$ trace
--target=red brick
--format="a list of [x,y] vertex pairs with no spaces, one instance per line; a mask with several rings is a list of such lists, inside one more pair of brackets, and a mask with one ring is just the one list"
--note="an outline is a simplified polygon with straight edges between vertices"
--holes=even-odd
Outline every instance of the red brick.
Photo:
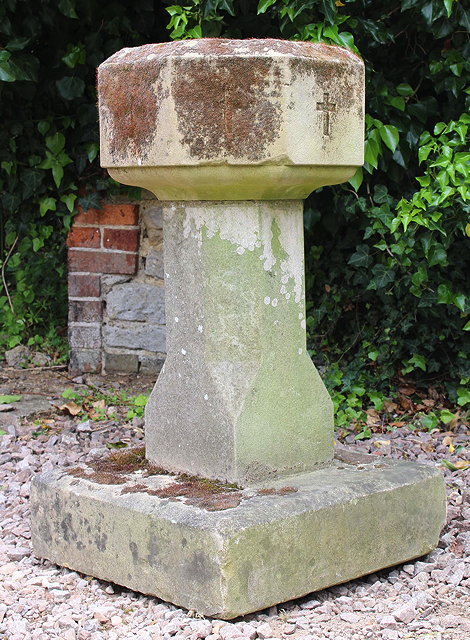
[[69,322],[99,322],[102,318],[102,301],[83,301],[69,300]]
[[100,230],[95,227],[81,227],[73,226],[68,235],[66,243],[68,247],[85,247],[96,248],[100,247]]
[[139,241],[139,229],[112,229],[104,228],[104,236],[103,245],[105,249],[117,249],[127,251],[135,251],[138,249]]
[[101,209],[90,209],[85,211],[79,207],[79,213],[74,219],[74,224],[125,225],[138,225],[138,205],[124,204],[105,204]]
[[100,276],[90,274],[88,275],[70,274],[68,280],[68,291],[69,297],[100,297]]
[[68,253],[69,272],[77,271],[82,272],[113,274],[123,274],[130,275],[135,273],[137,266],[137,254],[116,253],[108,251],[82,251],[70,249]]

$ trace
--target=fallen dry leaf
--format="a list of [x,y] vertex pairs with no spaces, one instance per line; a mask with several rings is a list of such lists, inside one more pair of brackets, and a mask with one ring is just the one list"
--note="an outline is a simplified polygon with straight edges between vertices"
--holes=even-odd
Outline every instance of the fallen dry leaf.
[[400,394],[408,396],[413,395],[415,392],[416,394],[416,389],[414,387],[402,386],[404,387],[399,387],[398,390]]
[[441,464],[452,471],[463,470],[470,468],[470,462],[468,461],[463,460],[459,460],[455,462],[452,462],[445,459],[441,459]]
[[426,442],[420,444],[421,449],[425,452],[430,453],[434,451],[434,448],[431,442]]
[[391,441],[389,440],[375,440],[374,442],[374,446],[378,448],[383,446],[387,446],[391,444]]
[[78,415],[81,411],[81,407],[74,402],[73,401],[69,401],[69,402],[63,404],[58,407],[60,411],[65,412],[63,413],[68,413],[73,416],[74,416]]
[[450,452],[453,453],[455,450],[455,448],[453,444],[453,440],[451,436],[448,435],[444,437],[442,443],[443,445],[448,447]]
[[410,410],[412,407],[412,401],[407,397],[403,395],[399,397],[399,401],[401,406],[404,410]]
[[389,413],[393,413],[398,407],[399,406],[395,403],[391,401],[385,401],[383,406],[384,410],[385,411]]
[[435,400],[434,400],[430,398],[426,398],[422,400],[422,403],[427,407],[432,407],[436,404]]
[[378,413],[375,409],[369,409],[366,411],[367,415],[367,424],[368,426],[372,426],[377,425],[381,423],[380,417]]
[[95,410],[100,411],[104,411],[106,407],[106,404],[104,399],[102,399],[92,403],[92,406]]

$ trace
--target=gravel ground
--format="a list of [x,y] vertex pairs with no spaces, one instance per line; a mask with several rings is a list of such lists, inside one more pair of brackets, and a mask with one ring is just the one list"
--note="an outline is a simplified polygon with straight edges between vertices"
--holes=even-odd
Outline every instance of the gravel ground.
[[[54,419],[45,435],[31,435],[39,427],[24,419],[2,428],[8,432],[0,438],[0,638],[11,640],[112,640],[125,639],[154,640],[207,638],[211,640],[287,638],[309,640],[359,640],[365,638],[392,640],[407,638],[426,640],[463,640],[470,635],[470,558],[470,497],[468,489],[468,472],[444,470],[448,493],[448,520],[437,549],[418,561],[393,568],[283,604],[229,623],[212,619],[200,619],[195,612],[188,612],[168,604],[34,558],[31,554],[28,499],[31,476],[37,472],[84,461],[94,455],[107,443],[120,440],[140,444],[142,437],[141,421],[134,419],[134,426],[117,427],[115,423],[96,424],[63,419]],[[415,432],[399,427],[392,434],[376,436],[371,440],[350,444],[354,449],[397,458],[415,459],[436,466],[443,458],[454,462],[461,458],[470,438],[463,427],[451,434]]]

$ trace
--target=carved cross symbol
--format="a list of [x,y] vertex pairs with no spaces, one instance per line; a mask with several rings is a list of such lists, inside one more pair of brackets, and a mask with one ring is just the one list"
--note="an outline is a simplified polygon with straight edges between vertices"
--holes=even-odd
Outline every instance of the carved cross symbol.
[[317,110],[320,110],[324,112],[323,129],[323,134],[329,137],[330,133],[330,111],[335,111],[336,103],[329,102],[329,94],[325,92],[323,98],[323,102],[317,102]]

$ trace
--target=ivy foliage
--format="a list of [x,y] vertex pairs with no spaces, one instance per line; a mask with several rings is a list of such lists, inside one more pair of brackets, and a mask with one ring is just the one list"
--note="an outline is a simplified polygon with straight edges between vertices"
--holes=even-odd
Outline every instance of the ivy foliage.
[[25,0],[4,0],[0,5],[0,104],[2,125],[0,133],[0,348],[10,348],[27,339],[34,345],[57,348],[57,331],[66,327],[67,306],[65,237],[79,200],[86,206],[97,206],[103,193],[108,194],[117,188],[98,166],[98,133],[95,82],[96,66],[119,48],[166,39],[167,14],[159,1],[135,0],[129,10],[128,3],[90,0],[42,0],[36,3]]
[[329,385],[349,395],[359,376],[386,390],[395,376],[411,375],[424,384],[446,379],[455,394],[469,382],[469,268],[470,156],[469,152],[470,60],[470,18],[463,2],[449,0],[261,0],[256,4],[241,0],[184,0],[167,8],[171,18],[168,26],[172,38],[208,36],[239,37],[279,37],[342,45],[362,55],[366,66],[366,101],[365,164],[347,184],[320,189],[308,199],[305,211],[307,266],[308,324],[311,352],[318,364],[340,363],[346,373]]
[[454,395],[468,384],[468,314],[469,158],[468,149],[470,66],[470,20],[462,0],[200,0],[136,0],[130,5],[122,0],[42,0],[41,4],[18,0],[5,0],[0,7],[0,100],[3,121],[0,144],[1,259],[0,312],[5,331],[0,344],[12,346],[23,338],[46,334],[63,321],[66,309],[64,236],[80,198],[85,207],[97,204],[101,195],[117,188],[97,166],[98,140],[94,79],[96,65],[121,47],[168,39],[203,37],[279,37],[337,44],[359,52],[366,64],[367,109],[365,139],[365,164],[347,184],[320,189],[308,199],[305,210],[309,344],[317,364],[339,363],[343,372],[336,385],[341,394],[367,375],[386,391],[394,375],[412,375],[424,384],[441,380],[451,381]]

